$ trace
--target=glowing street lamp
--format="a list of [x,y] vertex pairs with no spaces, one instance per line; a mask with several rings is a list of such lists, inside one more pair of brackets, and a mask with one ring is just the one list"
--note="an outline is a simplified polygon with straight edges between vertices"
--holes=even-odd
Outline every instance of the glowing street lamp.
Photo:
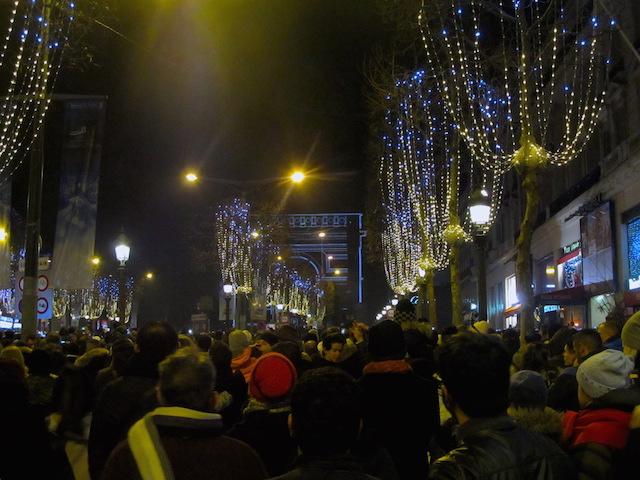
[[477,279],[478,301],[478,313],[481,320],[487,320],[487,301],[486,246],[486,239],[485,234],[491,221],[491,204],[488,193],[484,188],[475,192],[471,195],[469,209],[469,215],[472,223],[475,228],[474,242],[476,246],[478,273]]
[[186,181],[190,183],[194,183],[198,181],[199,179],[199,177],[195,172],[191,171],[187,173],[186,173],[184,177]]
[[290,175],[290,180],[294,183],[299,184],[303,182],[306,176],[305,176],[304,172],[297,170]]
[[336,269],[334,272],[335,275],[337,276],[341,275],[341,271],[340,269]]
[[225,299],[225,318],[227,327],[229,327],[230,317],[230,301],[232,296],[233,290],[233,286],[229,280],[222,287]]
[[148,280],[152,280],[154,277],[154,273],[152,272],[148,272],[145,274],[145,278]]
[[322,239],[326,237],[326,233],[322,231],[318,233],[318,237]]
[[131,249],[128,240],[122,232],[118,238],[115,248],[115,255],[120,264],[118,268],[119,276],[118,308],[118,314],[120,322],[124,323],[126,314],[126,297],[125,266],[130,256]]
[[98,266],[100,265],[101,261],[100,257],[95,256],[90,259],[92,260],[90,260],[93,265],[97,267]]
[[5,227],[0,227],[0,243],[3,243],[7,241],[8,237],[8,233]]

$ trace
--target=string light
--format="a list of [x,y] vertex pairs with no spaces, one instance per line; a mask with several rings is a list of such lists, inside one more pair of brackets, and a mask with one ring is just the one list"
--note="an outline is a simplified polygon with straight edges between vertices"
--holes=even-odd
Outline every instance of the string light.
[[250,205],[244,201],[236,198],[225,204],[220,205],[216,214],[216,228],[217,250],[221,268],[222,280],[226,281],[230,280],[239,292],[248,293],[252,290],[253,282],[251,265],[252,253],[252,229],[250,223]]
[[55,83],[60,67],[64,47],[67,43],[69,30],[75,6],[73,2],[53,2],[41,0],[15,0],[9,16],[9,25],[0,52],[0,68],[12,64],[7,88],[0,100],[0,183],[9,179],[20,165],[43,125],[45,115],[51,100],[49,94]]
[[[460,14],[459,0],[450,0],[449,4],[430,3],[427,16],[424,1],[418,18],[427,55],[427,64],[437,75],[438,88],[444,100],[447,111],[455,123],[472,155],[493,175],[499,176],[511,168],[525,162],[529,165],[564,165],[579,155],[593,133],[605,99],[611,40],[611,30],[605,31],[602,25],[614,26],[615,21],[605,19],[597,2],[569,0],[557,0],[553,2],[529,2],[498,0],[495,6],[497,14],[481,15],[485,13],[484,1],[466,0],[465,15]],[[483,36],[476,34],[488,29],[496,32],[486,44],[480,45]],[[489,41],[499,44],[494,54],[488,62]],[[550,125],[556,126],[558,117],[563,119],[562,127],[550,129]],[[498,96],[506,101],[495,102]],[[502,72],[497,79],[495,71]]]

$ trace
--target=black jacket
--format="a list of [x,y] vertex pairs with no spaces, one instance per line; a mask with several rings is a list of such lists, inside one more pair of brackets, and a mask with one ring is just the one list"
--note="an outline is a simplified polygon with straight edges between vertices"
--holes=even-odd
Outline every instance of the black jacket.
[[544,436],[527,430],[517,425],[514,420],[505,415],[486,419],[473,419],[458,428],[456,435],[461,445],[432,465],[429,479],[451,479],[536,480],[571,479],[575,477],[569,458],[554,442]]
[[123,376],[109,383],[99,395],[93,414],[89,439],[88,450],[90,475],[92,479],[99,479],[102,471],[111,452],[120,441],[124,440],[130,427],[138,420],[157,406],[155,391],[158,376],[157,363],[146,359],[138,354],[135,354]]
[[439,427],[439,404],[436,383],[410,372],[402,373],[393,373],[365,373],[359,382],[363,392],[363,434],[388,450],[393,460],[400,480],[425,479],[429,471],[428,458],[428,445]]
[[297,447],[289,432],[288,423],[288,416],[291,409],[287,407],[267,409],[252,401],[244,414],[242,421],[229,431],[228,436],[242,441],[250,446],[258,453],[270,476],[279,475],[288,471],[292,468],[297,455]]
[[274,480],[378,480],[377,478],[364,473],[356,460],[349,456],[318,458],[308,458],[301,456],[296,463],[295,469],[283,475],[270,479]]

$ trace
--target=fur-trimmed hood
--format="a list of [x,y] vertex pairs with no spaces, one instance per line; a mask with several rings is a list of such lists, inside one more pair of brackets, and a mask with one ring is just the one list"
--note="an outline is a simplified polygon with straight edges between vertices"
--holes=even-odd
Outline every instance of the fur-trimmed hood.
[[548,407],[542,409],[509,407],[507,412],[516,422],[520,426],[529,430],[546,436],[557,441],[561,440],[562,430],[562,414]]

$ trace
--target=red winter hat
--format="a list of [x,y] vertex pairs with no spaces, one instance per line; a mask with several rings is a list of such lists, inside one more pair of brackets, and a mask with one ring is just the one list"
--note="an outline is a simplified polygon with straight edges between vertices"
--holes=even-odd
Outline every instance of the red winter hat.
[[297,377],[296,370],[290,360],[280,353],[271,352],[259,357],[252,371],[249,384],[249,390],[252,397],[261,402],[266,402],[280,399],[287,396],[293,388]]

